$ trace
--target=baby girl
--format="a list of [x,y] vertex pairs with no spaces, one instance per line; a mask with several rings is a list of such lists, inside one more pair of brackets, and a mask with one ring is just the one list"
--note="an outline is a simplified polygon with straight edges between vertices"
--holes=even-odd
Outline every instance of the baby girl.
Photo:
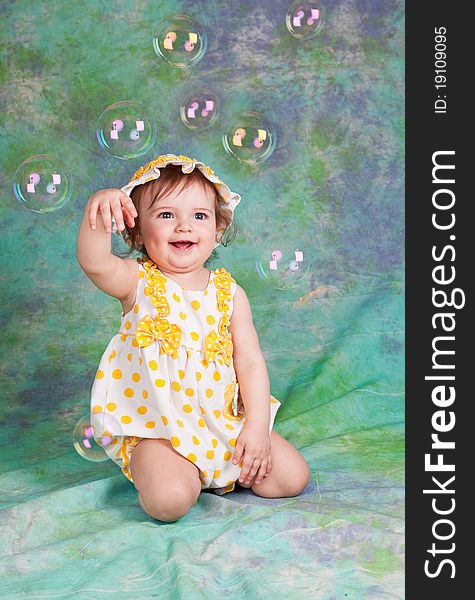
[[[188,512],[205,489],[222,495],[234,491],[236,483],[265,498],[297,496],[309,482],[309,467],[299,452],[272,428],[280,402],[271,395],[268,374],[254,325],[247,295],[225,268],[207,269],[219,245],[226,246],[232,238],[234,210],[241,199],[203,163],[182,155],[166,154],[141,167],[124,188],[99,190],[88,199],[78,236],[77,257],[82,270],[97,288],[121,301],[121,324],[102,356],[91,391],[91,422],[97,436],[107,430],[113,439],[105,451],[137,489],[139,502],[146,513],[160,521],[175,521]],[[121,233],[131,252],[139,252],[139,258],[121,257],[111,252],[113,224]]]

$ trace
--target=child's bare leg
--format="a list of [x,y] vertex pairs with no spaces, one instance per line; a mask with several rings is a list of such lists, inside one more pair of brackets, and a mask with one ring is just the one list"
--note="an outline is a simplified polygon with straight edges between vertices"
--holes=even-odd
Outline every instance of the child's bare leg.
[[276,432],[272,431],[270,436],[272,465],[270,474],[258,484],[255,483],[256,475],[248,483],[236,481],[239,486],[250,488],[259,496],[271,498],[290,497],[299,495],[305,488],[309,481],[310,475],[308,464],[299,452],[286,440]]
[[139,493],[139,502],[146,513],[158,520],[169,522],[175,521],[187,513],[196,502],[201,492],[201,482],[199,478],[199,469],[191,462],[174,450],[169,440],[145,438],[132,451],[130,463],[130,468],[135,486]]

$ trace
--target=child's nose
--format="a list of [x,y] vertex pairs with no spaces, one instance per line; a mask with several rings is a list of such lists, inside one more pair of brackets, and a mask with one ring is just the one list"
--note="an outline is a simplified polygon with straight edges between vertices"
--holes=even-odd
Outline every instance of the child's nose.
[[181,220],[183,221],[178,222],[177,227],[178,230],[187,230],[187,231],[191,230],[191,224],[190,222],[186,220]]

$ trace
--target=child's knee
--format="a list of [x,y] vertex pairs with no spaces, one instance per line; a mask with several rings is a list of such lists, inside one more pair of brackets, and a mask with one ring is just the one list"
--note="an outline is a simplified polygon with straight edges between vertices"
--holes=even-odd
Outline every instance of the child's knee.
[[300,494],[305,489],[309,482],[310,478],[310,472],[308,464],[301,456],[301,461],[295,465],[292,471],[292,477],[289,478],[289,485],[288,496],[296,496]]
[[143,509],[148,515],[157,520],[165,522],[174,522],[189,512],[191,507],[190,505],[167,499],[161,498],[148,498],[146,504],[141,498],[139,494],[139,500]]
[[177,520],[188,513],[199,497],[194,487],[184,485],[180,482],[169,482],[168,484],[147,490],[143,490],[139,495],[139,501],[144,511],[150,516],[158,520],[168,522],[172,522]]

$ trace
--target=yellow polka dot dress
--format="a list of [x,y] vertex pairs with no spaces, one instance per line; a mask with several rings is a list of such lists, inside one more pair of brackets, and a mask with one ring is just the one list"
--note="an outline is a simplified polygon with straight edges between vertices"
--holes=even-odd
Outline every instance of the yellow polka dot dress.
[[[219,494],[232,491],[243,464],[234,465],[231,460],[236,441],[246,417],[233,364],[233,343],[229,328],[236,282],[224,268],[211,271],[207,288],[201,291],[187,290],[161,272],[152,260],[143,257],[137,259],[139,270],[136,301],[130,312],[122,316],[120,330],[111,340],[101,359],[91,391],[91,422],[97,432],[107,431],[113,438],[106,451],[110,458],[120,466],[125,476],[132,480],[129,464],[132,448],[143,438],[159,438],[169,440],[175,450],[198,467],[202,489],[209,488]],[[270,434],[276,413],[281,403],[270,395]]]

